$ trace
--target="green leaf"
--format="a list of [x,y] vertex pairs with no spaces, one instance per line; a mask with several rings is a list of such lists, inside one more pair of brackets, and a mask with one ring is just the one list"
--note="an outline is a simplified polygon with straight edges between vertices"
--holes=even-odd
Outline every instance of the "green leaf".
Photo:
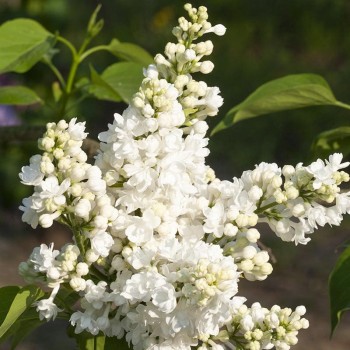
[[133,348],[132,345],[130,348],[129,346],[125,339],[119,339],[115,337],[106,337],[104,345],[104,350],[112,350],[116,349],[121,350],[129,350]]
[[0,28],[0,73],[8,72],[11,71],[19,73],[23,73],[27,71],[40,60],[47,53],[48,53],[55,43],[55,36],[49,32],[34,20],[21,18],[5,22]]
[[328,130],[319,134],[313,142],[312,149],[315,155],[321,157],[326,157],[330,154],[336,152],[340,152],[344,154],[344,156],[350,154],[350,127],[345,126],[334,129]]
[[55,298],[55,302],[58,306],[60,308],[66,310],[70,310],[77,302],[80,298],[79,294],[71,289],[65,284],[61,284],[61,286]]
[[99,99],[104,100],[116,102],[119,102],[123,100],[116,90],[101,77],[95,70],[91,65],[90,67],[90,76],[92,84],[90,85],[89,86],[88,90],[90,94],[92,94]]
[[330,309],[331,319],[331,333],[333,333],[344,311],[349,310],[350,308],[350,245],[342,253],[339,257],[333,270],[330,275],[329,282]]
[[154,61],[152,56],[145,50],[141,47],[137,45],[130,43],[125,43],[120,42],[116,39],[113,39],[107,48],[112,54],[119,58],[123,60],[135,62],[140,63],[144,67],[146,67]]
[[128,103],[130,102],[132,97],[137,91],[143,79],[142,69],[142,65],[132,62],[120,62],[107,67],[101,75],[98,75],[96,71],[91,70],[91,80],[93,84],[89,87],[89,92],[99,99],[118,102],[122,100]]
[[96,336],[94,336],[89,333],[85,331],[79,334],[75,334],[72,327],[70,327],[69,334],[72,337],[76,339],[78,346],[80,350],[112,350],[116,349],[121,350],[131,350],[133,347],[129,347],[127,342],[123,339],[119,339],[115,337],[107,337],[101,333]]
[[2,314],[1,316],[2,322],[0,328],[0,339],[18,319],[23,313],[27,309],[31,307],[33,303],[44,295],[41,289],[35,286],[29,285],[17,290],[17,292],[15,295],[15,287],[5,287],[0,289],[0,299],[4,298],[4,312],[1,308],[1,313],[6,312],[4,319]]
[[1,325],[4,321],[13,301],[20,289],[20,287],[16,286],[8,286],[0,288],[0,323]]
[[321,105],[333,105],[345,108],[350,109],[350,106],[336,100],[327,82],[321,76],[313,74],[297,74],[283,77],[264,84],[257,89],[242,102],[230,110],[219,124],[213,129],[212,134],[231,126],[239,121],[275,112],[300,108]]
[[0,340],[0,343],[4,341],[10,337],[11,339],[11,349],[15,349],[16,346],[25,338],[37,328],[47,322],[44,320],[40,320],[39,315],[35,308],[30,308],[23,312],[23,313],[17,320],[8,330]]
[[7,86],[5,87],[0,87],[0,105],[29,105],[37,103],[42,103],[42,101],[38,95],[30,89],[23,86]]

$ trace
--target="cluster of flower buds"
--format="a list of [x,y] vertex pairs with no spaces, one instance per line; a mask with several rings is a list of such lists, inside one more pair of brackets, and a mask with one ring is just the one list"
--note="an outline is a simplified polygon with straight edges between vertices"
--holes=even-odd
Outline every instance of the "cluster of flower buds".
[[38,300],[36,307],[42,319],[55,318],[59,310],[54,301],[61,288],[68,288],[80,300],[80,308],[70,314],[76,334],[86,331],[96,336],[100,331],[109,336],[124,337],[135,350],[208,349],[287,349],[296,343],[298,330],[308,327],[307,321],[301,318],[305,311],[305,307],[297,307],[295,311],[274,306],[270,311],[257,304],[247,308],[244,297],[237,296],[240,277],[253,281],[264,280],[272,271],[268,253],[259,245],[260,234],[255,225],[266,222],[282,240],[305,244],[310,239],[305,236],[324,224],[339,225],[343,214],[350,212],[350,193],[341,193],[339,185],[349,179],[349,175],[340,170],[349,164],[341,162],[343,157],[337,153],[324,162],[320,160],[306,167],[301,164],[280,168],[275,164],[262,163],[231,181],[220,181],[204,160],[209,153],[206,117],[216,115],[223,101],[217,87],[208,87],[203,81],[195,81],[191,74],[195,72],[209,73],[213,67],[211,61],[200,61],[212,52],[212,41],[195,42],[207,33],[224,34],[225,29],[222,25],[210,26],[205,6],[196,9],[187,3],[189,21],[181,17],[173,32],[179,42],[167,44],[164,55],[156,55],[154,64],[144,70],[145,77],[131,104],[121,115],[117,114],[107,130],[99,135],[100,149],[93,166],[87,163],[87,158],[81,147],[86,134],[83,123],[69,122],[50,123],[38,146],[45,152],[31,158],[29,166],[23,167],[20,177],[24,184],[34,186],[34,194],[23,201],[23,220],[33,226],[50,227],[54,219],[72,228],[74,244],[63,247],[60,252],[44,245],[34,249],[28,261],[20,265],[21,274],[29,282],[41,282],[54,289],[48,299]]
[[[300,329],[308,329],[309,323],[306,319],[301,317],[307,312],[304,306],[298,306],[294,312],[289,308],[282,308],[275,304],[270,310],[266,308],[261,307],[260,303],[256,302],[249,308],[244,304],[239,307],[240,301],[237,301],[235,307],[232,321],[215,337],[206,339],[198,349],[200,350],[213,349],[236,349],[259,350],[266,349],[287,350],[298,342],[297,335]],[[235,334],[235,339],[229,336],[233,333]]]

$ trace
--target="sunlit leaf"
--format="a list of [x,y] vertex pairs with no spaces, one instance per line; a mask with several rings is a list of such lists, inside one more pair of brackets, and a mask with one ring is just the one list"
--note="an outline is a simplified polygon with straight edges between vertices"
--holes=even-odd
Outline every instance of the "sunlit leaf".
[[146,67],[153,62],[153,57],[145,50],[141,47],[132,43],[119,42],[117,39],[113,39],[108,46],[108,50],[113,54],[119,58],[125,60],[140,63],[144,67]]
[[322,105],[332,105],[345,108],[350,109],[350,106],[336,100],[327,82],[321,76],[313,74],[298,74],[296,75],[291,75],[274,80],[264,84],[257,89],[242,102],[230,110],[223,119],[214,129],[212,134],[231,126],[239,121],[275,112],[307,107]]
[[330,311],[331,315],[331,332],[333,333],[336,327],[339,322],[343,312],[350,309],[350,246],[343,251],[338,260],[330,276],[329,281]]
[[1,325],[4,321],[14,299],[18,293],[20,289],[20,287],[16,286],[8,286],[0,288],[0,323]]
[[91,72],[91,80],[93,84],[89,87],[89,92],[99,99],[118,102],[122,100],[129,103],[132,97],[138,90],[143,78],[142,67],[140,64],[132,62],[120,62],[107,67],[101,75],[98,75],[93,69]]
[[20,18],[6,22],[0,26],[0,73],[12,71],[18,73],[22,73],[27,71],[40,60],[51,49],[55,42],[55,36],[49,32],[36,21],[29,19]]
[[35,92],[28,88],[23,86],[7,86],[5,87],[0,87],[0,105],[29,105],[37,103],[42,103],[42,101],[38,95]]
[[27,309],[31,307],[34,302],[44,295],[41,289],[35,286],[26,286],[18,290],[17,294],[13,295],[14,291],[13,287],[9,287],[13,289],[5,289],[8,287],[0,288],[0,299],[5,298],[5,309],[6,314],[0,327],[0,339],[7,331],[17,320],[23,313]]

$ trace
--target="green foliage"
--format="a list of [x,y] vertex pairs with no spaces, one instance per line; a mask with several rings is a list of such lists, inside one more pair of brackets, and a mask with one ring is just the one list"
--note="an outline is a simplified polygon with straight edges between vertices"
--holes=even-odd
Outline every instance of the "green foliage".
[[337,262],[331,274],[330,273],[329,284],[330,307],[331,315],[331,328],[332,334],[340,320],[341,316],[345,311],[350,309],[350,245],[342,253],[339,257]]
[[239,121],[254,117],[276,112],[300,108],[321,105],[330,105],[342,107],[350,109],[350,106],[337,101],[327,82],[320,76],[313,74],[298,74],[284,77],[265,83],[252,93],[242,102],[236,106],[230,109],[224,118],[213,130],[212,134],[231,126]]
[[48,53],[55,43],[55,37],[38,23],[36,21],[28,19],[16,19],[4,23],[0,28],[0,73],[11,72],[23,73],[26,72],[42,59],[44,55]]
[[42,101],[35,92],[28,88],[23,86],[9,86],[5,87],[0,87],[0,105],[29,105],[38,103],[42,103]]
[[130,62],[119,62],[121,63],[116,63],[106,68],[100,76],[91,66],[91,80],[92,84],[90,85],[89,92],[99,99],[104,100],[118,102],[123,100],[124,101],[130,102],[132,97],[135,92],[135,87],[142,79],[142,67],[138,63]]
[[80,350],[112,350],[116,349],[121,350],[130,350],[130,349],[127,343],[124,339],[118,339],[115,337],[107,337],[102,334],[98,334],[96,337],[87,332],[83,332],[78,334],[74,334],[72,330],[71,337],[75,337]]
[[39,315],[35,308],[31,307],[33,308],[26,309],[18,318],[8,330],[0,340],[0,343],[8,339],[12,340],[11,341],[11,349],[15,349],[17,345],[25,339],[32,332],[46,322],[44,320],[40,320]]
[[[0,104],[17,105],[27,105],[44,101],[46,106],[51,108],[50,119],[55,120],[62,118],[73,108],[83,100],[88,97],[120,102],[120,101],[129,102],[133,94],[137,91],[142,79],[142,68],[152,62],[152,58],[143,48],[131,43],[123,43],[114,37],[108,45],[89,46],[92,40],[101,32],[104,22],[97,18],[101,6],[98,6],[90,17],[84,39],[79,48],[75,47],[69,40],[59,35],[53,35],[36,21],[22,18],[5,22],[0,28],[0,73],[10,72],[25,73],[40,61],[50,68],[56,79],[52,83],[52,98],[41,98],[32,90],[19,86],[2,87],[0,91]],[[93,69],[90,78],[87,74],[77,78],[78,71],[85,60],[99,51],[106,51],[125,62],[115,63],[107,67],[100,77]],[[71,64],[66,78],[53,61],[60,52],[59,44],[67,47],[71,53]]]
[[[56,303],[61,310],[71,310],[72,307],[76,304],[80,297],[79,294],[68,287],[68,289],[66,284],[62,284],[55,298]],[[60,313],[58,317],[69,320],[70,315],[67,313]]]
[[44,294],[41,289],[35,286],[29,285],[22,288],[13,286],[4,287],[0,289],[0,319],[1,323],[0,328],[0,340],[4,335],[21,316],[25,311],[31,307],[34,302],[41,298]]
[[341,152],[346,158],[350,153],[350,127],[345,126],[329,130],[328,130],[318,135],[313,143],[312,148],[314,154],[318,157],[325,157],[332,153],[337,152]]
[[153,59],[151,55],[145,50],[137,45],[130,43],[120,43],[118,39],[113,39],[108,46],[107,50],[117,57],[124,60],[129,61],[137,62],[141,64],[145,67],[152,63]]

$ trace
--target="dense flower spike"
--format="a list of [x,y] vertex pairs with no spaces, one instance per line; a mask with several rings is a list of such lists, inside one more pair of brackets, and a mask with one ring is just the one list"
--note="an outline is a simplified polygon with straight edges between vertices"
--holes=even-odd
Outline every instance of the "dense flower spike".
[[144,70],[145,78],[130,105],[122,115],[116,114],[113,123],[100,136],[100,151],[93,166],[87,163],[87,157],[81,147],[86,136],[84,123],[79,123],[74,119],[69,122],[50,123],[38,146],[44,154],[31,157],[29,166],[23,167],[20,177],[24,184],[34,186],[33,196],[23,199],[23,220],[32,226],[50,227],[55,220],[68,225],[72,230],[74,243],[57,250],[44,244],[34,250],[28,260],[20,265],[20,273],[30,283],[43,283],[53,289],[49,298],[40,300],[35,305],[42,319],[53,319],[61,310],[53,303],[60,288],[67,288],[79,295],[80,309],[72,313],[70,321],[77,333],[87,331],[96,336],[100,331],[108,336],[125,337],[135,350],[154,349],[288,349],[297,342],[298,330],[308,328],[308,323],[303,317],[306,308],[300,306],[294,311],[275,306],[268,310],[255,302],[250,308],[245,305],[245,298],[238,296],[238,279],[263,280],[273,271],[268,252],[260,249],[257,223],[267,223],[281,240],[304,244],[310,240],[309,235],[319,226],[340,224],[343,214],[350,212],[350,192],[340,192],[340,184],[349,180],[349,175],[341,170],[347,166],[340,154],[335,154],[325,162],[319,160],[309,165],[286,166],[281,169],[275,164],[262,163],[231,181],[221,181],[204,161],[209,153],[206,117],[215,116],[223,102],[218,87],[208,87],[205,82],[193,80],[193,72],[210,73],[214,66],[209,60],[201,60],[212,53],[213,45],[210,40],[197,42],[204,34],[224,35],[225,26],[209,24],[206,7],[195,8],[186,4],[189,20],[181,17],[173,31],[178,43],[167,43],[164,55],[156,54],[155,63]]

